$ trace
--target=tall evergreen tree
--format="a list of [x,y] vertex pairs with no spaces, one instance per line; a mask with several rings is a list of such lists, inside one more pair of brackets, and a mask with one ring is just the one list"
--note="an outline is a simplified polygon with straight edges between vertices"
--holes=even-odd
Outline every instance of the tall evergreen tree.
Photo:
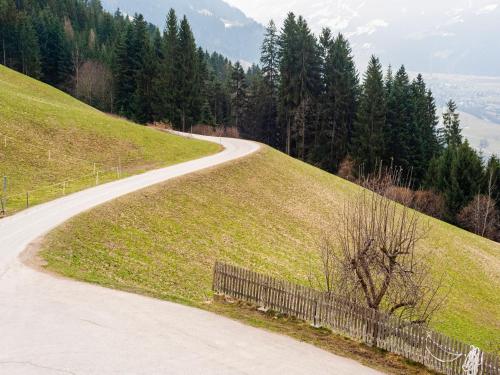
[[327,98],[326,118],[329,124],[327,133],[321,138],[329,145],[328,156],[325,163],[322,167],[330,171],[336,171],[341,161],[346,157],[350,150],[353,126],[357,107],[358,94],[359,88],[359,81],[349,43],[341,33],[334,40],[326,58],[325,69],[325,87]]
[[477,152],[470,147],[468,140],[459,145],[446,148],[442,155],[438,158],[433,160],[429,169],[427,180],[427,184],[440,192],[444,194],[448,213],[448,220],[455,221],[457,215],[474,197],[482,192],[484,177],[483,167],[481,159]]
[[[156,102],[157,98],[153,85],[157,81],[159,73],[159,59],[154,47],[147,32],[147,24],[140,15],[134,22],[134,45],[137,44],[134,49],[137,53],[136,57],[135,84],[136,87],[134,92],[133,105],[134,118],[137,122],[142,123],[151,122],[155,117]],[[157,34],[156,39],[160,36]]]
[[410,136],[409,139],[409,148],[410,152],[408,156],[408,163],[412,173],[412,179],[415,185],[419,186],[425,176],[426,172],[428,168],[428,164],[432,158],[427,159],[425,145],[427,141],[432,142],[432,140],[423,139],[428,127],[427,121],[428,109],[428,102],[426,85],[420,73],[410,86],[410,106],[411,115],[409,129]]
[[410,153],[411,123],[411,96],[409,78],[403,65],[398,71],[393,79],[388,80],[387,87],[388,92],[387,105],[387,122],[386,131],[384,137],[386,142],[385,155],[384,159],[389,161],[393,166],[402,168],[406,171],[410,171],[412,166],[411,164]]
[[457,111],[457,107],[454,101],[450,100],[447,104],[447,111],[443,115],[443,120],[444,130],[443,128],[444,136],[444,143],[449,147],[456,147],[462,143],[462,138],[460,124],[459,114]]
[[274,147],[279,147],[279,142],[280,134],[278,124],[278,93],[279,71],[279,55],[278,44],[279,38],[275,23],[271,20],[267,28],[261,50],[261,55],[262,73],[264,86],[264,90],[263,94],[265,99],[260,109],[262,115],[261,136],[260,140]]
[[16,32],[15,34],[16,26],[16,9],[15,2],[10,0],[0,0],[0,51],[1,49],[0,62],[6,66],[13,66],[14,63],[13,58],[15,54],[16,44]]
[[427,90],[427,109],[425,117],[425,123],[426,125],[423,132],[424,144],[424,154],[426,160],[430,160],[437,155],[442,151],[442,146],[440,142],[439,135],[439,131],[437,127],[439,123],[439,119],[437,115],[436,103],[431,90]]
[[200,93],[196,93],[196,75],[198,59],[197,58],[197,51],[192,31],[187,19],[185,15],[180,24],[177,46],[176,71],[178,84],[177,89],[177,106],[180,116],[180,122],[177,124],[180,129],[184,131],[192,124],[196,115],[194,105],[196,98],[194,97]]
[[71,54],[69,45],[65,37],[62,21],[58,20],[55,16],[48,12],[44,12],[39,21],[38,28],[39,43],[41,55],[42,79],[48,83],[59,88],[66,88],[69,84],[72,71]]
[[499,209],[500,209],[500,159],[497,155],[492,155],[488,161],[486,168],[485,185],[483,190],[486,194],[491,195],[491,198],[495,200]]
[[279,56],[280,82],[280,100],[279,104],[280,116],[280,122],[283,126],[284,141],[282,146],[286,153],[290,156],[292,145],[292,126],[294,114],[294,110],[298,107],[299,101],[297,97],[298,86],[297,77],[297,67],[299,64],[297,49],[298,49],[298,30],[297,21],[294,13],[289,13],[284,22],[279,39]]
[[267,27],[261,50],[261,54],[262,74],[266,83],[272,91],[274,97],[277,93],[279,74],[279,52],[278,47],[279,38],[276,26],[272,19]]
[[316,121],[314,130],[314,137],[310,159],[313,164],[326,169],[331,164],[331,145],[327,140],[331,135],[333,127],[333,123],[330,97],[329,97],[331,81],[326,76],[332,68],[331,63],[330,54],[333,44],[333,38],[330,28],[324,28],[319,38],[320,76],[321,80],[319,88],[318,107],[317,111],[318,121]]
[[159,78],[155,84],[155,92],[159,99],[157,105],[156,111],[161,119],[169,121],[176,124],[180,123],[179,112],[177,106],[177,99],[179,83],[178,79],[177,70],[179,67],[176,61],[178,50],[179,29],[177,16],[174,9],[170,9],[167,17],[163,40],[161,61]]
[[20,56],[20,64],[21,72],[35,78],[39,78],[41,70],[40,61],[40,50],[38,42],[38,37],[30,16],[24,13],[20,13],[18,21],[18,31],[19,43],[18,47]]
[[247,84],[244,70],[239,62],[236,62],[233,71],[231,79],[231,110],[233,122],[235,126],[240,130],[242,126],[242,122],[246,107],[247,101],[246,92],[247,88]]
[[436,114],[436,108],[434,99],[431,92],[427,89],[424,81],[420,73],[411,85],[411,108],[412,112],[411,127],[410,148],[409,163],[412,169],[413,181],[417,187],[422,183],[428,169],[430,161],[439,154],[440,150],[437,128],[438,122],[438,118]]
[[127,117],[131,117],[133,112],[132,109],[132,100],[135,90],[135,71],[131,59],[130,53],[132,49],[133,33],[133,29],[131,24],[128,24],[120,37],[116,50],[116,55],[114,67],[115,75],[115,106],[118,113]]
[[305,20],[300,16],[297,20],[294,14],[290,13],[286,20],[279,39],[280,53],[280,75],[281,79],[280,90],[280,113],[281,123],[285,125],[285,149],[288,154],[297,156],[304,160],[308,152],[307,148],[308,144],[307,139],[311,137],[308,118],[315,99],[319,95],[320,79],[320,64],[319,51],[316,39],[310,30]]
[[372,56],[368,65],[364,78],[357,116],[354,129],[352,154],[358,164],[362,164],[366,172],[369,173],[373,171],[378,163],[382,161],[384,149],[384,134],[386,118],[386,111],[385,92],[382,67],[378,58]]

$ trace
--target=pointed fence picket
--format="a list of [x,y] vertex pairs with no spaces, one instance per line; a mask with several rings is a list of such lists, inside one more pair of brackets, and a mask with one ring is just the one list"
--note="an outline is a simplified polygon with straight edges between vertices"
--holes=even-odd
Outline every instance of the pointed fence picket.
[[[343,298],[292,283],[228,264],[217,262],[214,267],[213,284],[213,291],[287,315],[309,322],[315,326],[328,328],[335,332],[376,347],[394,353],[421,364],[439,373],[453,375],[464,375],[463,366],[472,346],[430,330],[427,326],[415,325],[384,313],[355,304]],[[500,375],[500,356],[488,353],[482,353],[482,363],[477,374],[492,375]]]

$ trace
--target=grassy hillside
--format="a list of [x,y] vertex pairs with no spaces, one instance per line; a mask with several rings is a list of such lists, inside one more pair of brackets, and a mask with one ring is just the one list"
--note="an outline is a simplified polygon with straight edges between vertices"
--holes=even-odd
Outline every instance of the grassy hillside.
[[[265,147],[261,152],[238,162],[160,185],[131,195],[82,215],[49,235],[42,252],[50,269],[70,277],[111,287],[143,293],[160,298],[199,305],[211,296],[212,266],[219,259],[290,280],[306,284],[310,272],[317,272],[319,260],[315,245],[322,232],[331,226],[330,216],[347,196],[359,187]],[[448,306],[437,315],[434,325],[440,331],[490,350],[496,350],[500,329],[500,245],[436,220],[431,221],[431,232],[421,245],[421,250],[433,249],[433,266],[437,277],[444,272],[452,284]]]
[[[26,191],[30,191],[29,198],[31,204],[42,202],[66,193],[90,186],[96,182],[96,175],[99,171],[99,183],[115,178],[157,167],[173,164],[216,152],[219,148],[214,144],[190,140],[149,129],[102,113],[51,87],[6,68],[0,65],[0,178],[8,176],[8,211],[12,212],[26,206]],[[115,169],[121,166],[121,172]]]

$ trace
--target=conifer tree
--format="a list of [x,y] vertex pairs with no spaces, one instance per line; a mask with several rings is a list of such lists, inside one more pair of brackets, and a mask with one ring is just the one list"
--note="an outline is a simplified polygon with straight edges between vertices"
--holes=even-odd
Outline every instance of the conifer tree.
[[294,14],[290,13],[285,21],[279,40],[280,74],[281,79],[280,90],[280,122],[285,126],[285,151],[304,160],[308,152],[308,136],[310,138],[308,117],[312,103],[319,93],[320,67],[319,51],[315,37],[311,32],[305,20],[300,16],[297,20]]
[[[444,151],[443,162],[439,165],[438,176],[439,176],[438,187],[445,197],[450,220],[454,221],[457,213],[471,201],[476,195],[481,193],[483,178],[483,168],[481,159],[475,150],[472,149],[467,140],[461,144],[455,147],[448,148]],[[451,160],[450,164],[446,163]],[[451,156],[446,155],[451,153]]]
[[261,59],[264,90],[263,94],[265,98],[264,102],[260,108],[262,117],[262,127],[260,140],[274,147],[279,147],[280,132],[278,126],[278,86],[279,78],[278,39],[279,39],[275,23],[271,20],[267,28],[263,43],[261,50]]
[[170,9],[168,14],[164,33],[162,49],[162,55],[160,69],[160,74],[158,80],[155,84],[155,90],[156,94],[159,98],[156,111],[162,120],[167,120],[176,124],[180,123],[179,112],[177,106],[177,99],[179,83],[178,81],[177,70],[179,67],[176,61],[178,50],[179,29],[178,24],[178,20],[174,9]]
[[39,33],[38,31],[39,40],[42,72],[41,73],[42,79],[47,83],[63,89],[68,87],[71,75],[71,55],[68,42],[66,40],[62,22],[50,13],[44,12],[39,24]]
[[500,159],[497,155],[492,155],[488,161],[486,168],[486,176],[483,190],[487,194],[491,194],[491,198],[495,200],[499,209],[500,209]]
[[284,138],[283,147],[286,153],[290,156],[292,145],[292,124],[294,115],[294,111],[298,105],[297,90],[297,67],[299,64],[298,51],[298,28],[296,18],[294,13],[289,13],[284,22],[279,39],[279,60],[280,78],[280,114],[280,123],[283,124],[283,129]]
[[276,26],[272,19],[267,27],[261,50],[261,54],[262,74],[265,80],[265,82],[269,87],[274,97],[277,94],[278,82],[279,77],[278,42],[279,38]]
[[352,154],[358,164],[362,165],[366,173],[370,173],[374,170],[378,163],[382,161],[384,149],[384,134],[386,118],[386,108],[384,84],[382,67],[378,58],[372,56],[369,62],[364,78],[353,136],[353,145]]
[[6,66],[13,66],[13,59],[16,47],[16,36],[15,34],[16,26],[15,22],[16,18],[16,11],[15,2],[10,0],[0,0],[0,63]]
[[247,101],[246,92],[247,88],[247,84],[245,74],[243,69],[240,63],[236,61],[231,78],[231,109],[232,119],[235,126],[239,129],[243,126],[242,122],[246,107]]
[[457,111],[457,107],[454,101],[450,100],[447,104],[447,111],[443,114],[444,136],[444,141],[447,147],[456,147],[462,143],[462,137],[461,133],[460,124],[459,114]]
[[423,77],[419,74],[415,80],[411,83],[411,108],[412,112],[410,146],[409,164],[412,170],[413,181],[416,187],[421,184],[429,167],[430,162],[440,151],[436,127],[438,123],[438,119],[436,115],[436,106],[431,92],[426,87]]
[[318,88],[319,92],[317,107],[317,120],[315,124],[312,150],[310,157],[311,162],[321,168],[327,169],[331,164],[332,147],[331,143],[327,141],[331,136],[333,129],[333,123],[330,98],[329,96],[331,80],[326,77],[332,69],[330,57],[333,44],[333,38],[330,28],[324,28],[319,38],[319,46],[318,44],[320,63],[320,76],[321,80]]
[[385,154],[385,158],[392,166],[402,168],[406,171],[411,171],[410,149],[411,125],[411,96],[409,78],[403,65],[398,71],[393,79],[391,76],[387,81],[387,90],[388,94],[387,103],[387,112],[386,131],[384,137],[386,143]]
[[411,171],[412,181],[415,186],[419,186],[426,173],[430,159],[425,159],[425,146],[424,133],[427,127],[426,123],[428,111],[427,90],[423,77],[419,74],[415,80],[410,84],[410,112],[409,135],[409,147],[408,164]]
[[177,125],[181,130],[186,131],[187,127],[192,124],[196,115],[194,108],[195,97],[198,93],[196,91],[196,73],[198,60],[196,47],[192,31],[187,19],[185,15],[180,24],[177,46],[177,53],[175,74],[177,75],[177,106],[180,117],[180,121]]
[[[139,50],[142,56],[137,56],[138,60],[138,64],[135,74],[136,80],[135,84],[136,86],[133,101],[134,119],[140,123],[147,123],[152,121],[155,117],[155,111],[157,98],[153,83],[157,81],[159,73],[159,59],[154,47],[150,40],[146,29],[148,24],[140,17],[133,23],[136,35],[134,43],[140,43],[143,45]],[[156,39],[160,36],[157,34]]]
[[440,142],[439,135],[439,131],[437,127],[439,123],[439,119],[437,115],[436,104],[433,94],[431,90],[427,90],[427,109],[425,119],[426,128],[424,130],[424,152],[426,160],[430,160],[437,155],[442,151],[442,146]]
[[40,50],[38,42],[38,38],[30,16],[24,13],[20,13],[18,20],[18,29],[20,64],[21,72],[35,78],[40,78]]
[[461,133],[459,116],[456,112],[456,106],[451,101],[448,106],[449,110],[445,115],[452,131],[446,134],[449,141],[448,145],[439,157],[434,158],[430,164],[427,174],[426,183],[427,187],[432,188],[442,193],[445,197],[448,214],[448,221],[456,222],[456,216],[476,195],[481,194],[484,188],[484,170],[481,158],[477,152],[470,146],[467,140],[462,142],[460,134]]
[[326,60],[324,76],[327,102],[327,106],[325,110],[329,124],[329,128],[322,140],[329,145],[328,150],[328,156],[325,161],[323,168],[332,172],[337,170],[340,162],[348,155],[351,143],[352,132],[357,105],[359,86],[359,81],[349,43],[341,33],[334,40],[332,44]]
[[132,117],[132,100],[135,90],[135,71],[134,71],[130,53],[132,49],[133,33],[133,29],[131,24],[128,24],[121,36],[117,45],[115,62],[114,66],[115,74],[115,106],[118,113],[127,117]]

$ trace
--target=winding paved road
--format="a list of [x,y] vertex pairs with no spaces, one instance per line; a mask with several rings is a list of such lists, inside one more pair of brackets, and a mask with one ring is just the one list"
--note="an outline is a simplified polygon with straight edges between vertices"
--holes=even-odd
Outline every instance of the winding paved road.
[[[124,179],[84,191],[32,208],[0,221],[0,374],[121,374],[378,374],[354,361],[336,356],[286,337],[246,326],[235,321],[193,308],[51,276],[25,266],[19,259],[19,255],[34,241],[75,215],[110,200],[157,183],[243,157],[258,150],[258,144],[241,140],[221,139],[225,150],[219,154]],[[219,138],[203,138],[219,142]]]

